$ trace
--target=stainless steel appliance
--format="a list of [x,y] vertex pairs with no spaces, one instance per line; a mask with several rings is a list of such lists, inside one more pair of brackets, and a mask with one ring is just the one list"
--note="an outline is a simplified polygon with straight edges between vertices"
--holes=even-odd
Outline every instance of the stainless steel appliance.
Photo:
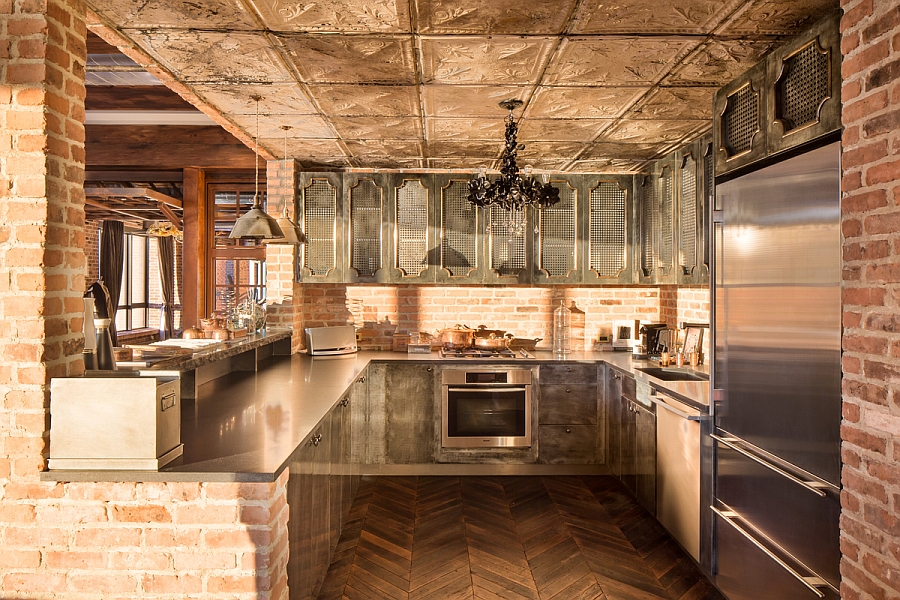
[[310,355],[337,355],[348,354],[357,352],[356,330],[353,325],[332,327],[306,328],[308,351]]
[[796,600],[839,597],[839,562],[841,375],[841,302],[840,143],[833,142],[717,185],[714,219],[713,324],[714,359],[711,374],[715,404],[716,479],[714,507],[717,541],[716,584],[732,600]]
[[506,348],[491,350],[475,348],[453,349],[444,348],[439,351],[440,358],[490,359],[494,360],[515,359],[533,359],[536,357],[523,349],[514,350]]
[[480,367],[476,369],[443,369],[442,374],[442,448],[513,448],[530,447],[532,443],[532,373],[531,369],[485,368]]

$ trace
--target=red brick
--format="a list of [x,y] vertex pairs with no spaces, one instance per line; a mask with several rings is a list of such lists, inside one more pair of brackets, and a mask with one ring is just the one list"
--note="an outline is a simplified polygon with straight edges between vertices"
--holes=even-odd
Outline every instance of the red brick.
[[896,110],[870,118],[863,125],[863,130],[867,138],[871,138],[895,131],[900,127],[900,110]]
[[27,595],[42,592],[62,592],[66,591],[66,575],[46,573],[12,573],[4,576],[2,589],[7,592],[21,592]]
[[142,577],[142,588],[146,593],[161,594],[177,594],[183,596],[187,594],[199,594],[202,590],[202,581],[199,577],[187,575],[157,575],[147,574]]
[[259,591],[264,591],[263,586],[260,586],[256,577],[252,576],[226,576],[216,577],[210,576],[207,582],[207,591],[214,594],[223,593],[229,593],[233,594],[244,593],[249,593]]
[[83,552],[61,551],[50,551],[45,553],[44,561],[47,566],[52,569],[100,569],[106,567],[107,559],[105,552]]
[[868,433],[857,428],[846,425],[842,425],[841,429],[843,441],[860,447],[861,448],[884,455],[887,447],[886,440]]
[[888,154],[887,140],[881,140],[876,142],[850,149],[844,149],[841,156],[841,163],[843,168],[847,169],[875,162],[887,156]]
[[120,522],[149,523],[168,523],[172,521],[170,512],[166,507],[160,506],[113,506],[111,512],[113,520]]
[[862,176],[861,172],[857,171],[855,172],[845,173],[842,178],[841,183],[841,190],[845,193],[849,193],[858,189],[862,186]]
[[56,498],[61,498],[64,493],[64,485],[57,483],[26,483],[8,482],[4,489],[4,500],[32,500]]
[[866,171],[865,180],[867,185],[873,186],[882,183],[886,183],[896,181],[900,181],[900,160],[870,166]]
[[858,381],[845,378],[842,385],[845,394],[851,397],[859,399],[869,403],[883,406],[887,406],[887,389],[882,385],[878,385],[871,383]]
[[68,578],[70,587],[75,591],[80,592],[107,593],[132,593],[138,591],[138,577],[122,574],[110,573],[108,574],[69,574]]
[[881,264],[869,265],[866,271],[866,276],[868,282],[875,283],[900,283],[900,263],[892,263],[890,264]]
[[881,91],[844,105],[842,112],[842,120],[845,125],[851,124],[864,118],[870,117],[874,113],[888,106],[889,99],[887,91]]
[[840,30],[843,34],[848,30],[853,28],[868,16],[872,14],[873,8],[873,0],[863,0],[850,10],[844,7],[845,11],[841,19],[840,26]]
[[141,529],[137,528],[112,527],[102,526],[103,527],[81,529],[75,533],[74,542],[76,546],[104,548],[104,549],[126,547],[136,547],[141,545]]
[[900,210],[898,212],[875,214],[865,218],[864,223],[865,232],[870,235],[885,234],[891,234],[900,231]]
[[205,542],[208,547],[213,549],[226,548],[244,548],[249,549],[270,545],[271,532],[264,530],[224,531],[220,531],[210,530],[205,532],[203,536]]
[[866,376],[879,381],[895,383],[900,383],[900,366],[894,365],[872,360],[866,360],[864,364],[865,372]]
[[883,306],[886,290],[882,288],[863,288],[847,287],[842,290],[842,300],[844,305],[857,306]]
[[7,66],[7,73],[6,82],[13,84],[20,84],[39,83],[43,82],[47,74],[47,70],[44,64],[11,64]]

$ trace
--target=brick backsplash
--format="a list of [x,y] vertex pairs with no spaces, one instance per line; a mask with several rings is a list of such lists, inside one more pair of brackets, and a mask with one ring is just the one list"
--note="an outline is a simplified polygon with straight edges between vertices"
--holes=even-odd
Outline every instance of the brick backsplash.
[[900,229],[900,132],[900,11],[895,0],[844,0],[841,26],[843,58],[842,68],[843,134],[842,144],[843,320],[843,377],[841,561],[841,595],[846,600],[900,598],[900,395],[897,391],[900,374],[900,244],[897,234]]
[[297,286],[295,293],[302,298],[301,327],[311,327],[353,324],[360,328],[360,344],[363,349],[390,349],[392,333],[422,331],[432,333],[458,323],[473,327],[480,325],[507,331],[518,337],[543,339],[539,347],[550,347],[553,311],[562,303],[584,312],[584,349],[590,349],[598,334],[611,332],[613,321],[621,319],[639,319],[655,322],[665,322],[673,326],[682,321],[707,321],[709,310],[708,290],[703,287],[678,288],[674,286],[653,287],[503,286],[448,286],[308,284]]

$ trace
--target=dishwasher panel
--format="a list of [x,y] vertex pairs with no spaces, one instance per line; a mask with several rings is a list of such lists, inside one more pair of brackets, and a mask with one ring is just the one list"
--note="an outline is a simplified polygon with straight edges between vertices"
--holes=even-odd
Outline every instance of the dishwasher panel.
[[700,439],[701,433],[700,414],[695,410],[667,397],[657,395],[653,398],[657,406],[657,519],[696,561],[700,562]]

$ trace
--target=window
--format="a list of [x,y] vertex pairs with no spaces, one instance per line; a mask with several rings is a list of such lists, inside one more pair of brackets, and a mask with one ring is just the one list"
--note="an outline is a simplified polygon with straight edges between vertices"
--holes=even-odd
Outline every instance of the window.
[[149,327],[149,241],[147,237],[130,234],[124,234],[124,254],[122,283],[116,316],[116,327],[118,331],[123,331]]
[[[253,204],[254,185],[214,184],[209,186],[209,195],[213,217],[213,230],[210,252],[212,266],[210,311],[225,312],[248,297],[260,302],[265,299],[266,270],[265,261],[265,247],[252,240],[227,238],[236,219],[250,210]],[[261,204],[265,209],[265,195],[263,191]]]

